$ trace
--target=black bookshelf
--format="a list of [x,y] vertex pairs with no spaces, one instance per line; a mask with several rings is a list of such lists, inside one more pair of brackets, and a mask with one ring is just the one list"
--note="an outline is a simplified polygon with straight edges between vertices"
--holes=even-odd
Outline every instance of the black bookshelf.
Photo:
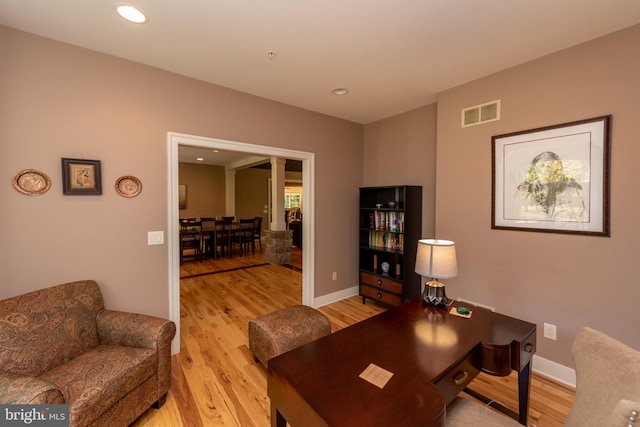
[[367,298],[393,306],[401,304],[419,296],[421,287],[421,277],[414,272],[417,243],[421,237],[422,227],[422,186],[386,186],[382,187],[360,187],[359,232],[359,266],[360,272],[359,289],[364,303]]

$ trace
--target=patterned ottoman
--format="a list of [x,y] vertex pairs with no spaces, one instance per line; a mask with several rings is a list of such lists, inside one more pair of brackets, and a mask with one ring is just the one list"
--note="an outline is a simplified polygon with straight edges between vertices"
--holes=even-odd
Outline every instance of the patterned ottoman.
[[259,317],[249,321],[248,332],[250,349],[254,356],[266,369],[269,359],[327,335],[331,334],[331,324],[327,317],[313,308],[303,305],[298,305],[279,310]]

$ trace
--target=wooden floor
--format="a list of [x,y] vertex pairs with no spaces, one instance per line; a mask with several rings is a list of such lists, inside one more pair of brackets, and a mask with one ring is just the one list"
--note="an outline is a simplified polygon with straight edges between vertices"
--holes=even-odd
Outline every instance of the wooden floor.
[[[172,357],[172,384],[166,403],[160,410],[150,409],[132,425],[138,427],[154,426],[183,427],[211,426],[265,427],[270,425],[269,399],[266,394],[266,372],[262,366],[256,363],[248,348],[247,327],[249,320],[278,309],[300,303],[302,292],[300,251],[295,251],[292,266],[274,266],[266,263],[262,254],[197,262],[186,262],[181,268],[181,353]],[[573,390],[534,374],[532,388],[529,426],[546,427],[562,426],[573,399]],[[347,299],[319,308],[332,321],[332,330],[336,331],[385,310],[369,301],[364,305],[358,296]],[[517,409],[517,379],[515,375],[499,378],[481,374],[472,383],[472,387],[513,409]]]

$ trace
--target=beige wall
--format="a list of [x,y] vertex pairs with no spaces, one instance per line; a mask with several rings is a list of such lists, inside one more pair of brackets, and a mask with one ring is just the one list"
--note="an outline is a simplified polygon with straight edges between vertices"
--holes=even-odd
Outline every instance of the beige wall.
[[423,201],[422,216],[422,237],[427,238],[435,238],[435,191],[436,161],[436,134],[437,104],[431,104],[420,108],[366,125],[364,135],[364,186],[402,185],[421,185]]
[[[186,163],[179,163],[179,183],[187,186],[187,207],[179,211],[180,217],[211,217],[222,216],[226,215],[225,198],[225,168],[221,166]],[[237,218],[251,218],[262,215],[264,224],[268,227],[268,214],[263,212],[268,204],[268,185],[271,171],[267,169],[253,168],[237,169],[235,176],[235,212]],[[286,179],[302,180],[302,173],[287,171],[285,175]]]
[[[0,215],[2,243],[0,247],[0,298],[71,280],[93,278],[101,285],[108,307],[168,317],[168,245],[147,246],[147,231],[168,229],[167,131],[190,134],[315,153],[316,186],[315,295],[320,296],[357,284],[357,246],[352,244],[335,245],[336,234],[353,243],[357,230],[357,188],[362,182],[362,126],[195,80],[106,55],[46,39],[0,26],[0,51],[3,57],[0,72]],[[61,156],[102,160],[103,196],[62,196],[60,162]],[[16,171],[33,167],[49,174],[53,182],[50,192],[37,197],[24,196],[12,189],[11,180]],[[128,174],[140,177],[144,187],[139,197],[128,199],[116,195],[113,186],[117,177]],[[330,281],[332,271],[339,271],[338,281]]]
[[236,170],[235,181],[235,186],[236,192],[235,199],[236,203],[235,210],[237,218],[251,218],[257,216],[263,216],[263,229],[269,227],[268,214],[264,214],[264,206],[268,204],[268,183],[271,175],[271,171],[266,169],[251,168]]
[[[629,29],[487,77],[441,93],[438,98],[438,128],[436,224],[437,235],[456,241],[459,260],[459,277],[447,281],[447,293],[497,307],[499,311],[538,323],[538,355],[567,366],[573,366],[570,347],[579,328],[586,325],[602,330],[636,348],[640,348],[640,318],[638,311],[640,288],[635,267],[640,237],[640,199],[637,195],[635,173],[640,155],[638,118],[640,114],[640,54],[640,25]],[[613,114],[611,174],[611,238],[496,230],[491,230],[491,136],[600,116]],[[460,109],[501,98],[503,115],[499,121],[462,129],[460,125]],[[542,338],[542,322],[557,324],[558,338],[556,342]]]
[[[268,204],[269,179],[271,176],[271,171],[266,169],[254,168],[245,168],[237,171],[235,176],[236,198],[236,204],[235,209],[237,218],[251,218],[257,216],[263,216],[263,230],[269,228],[269,214],[263,212]],[[302,173],[287,171],[285,174],[285,179],[291,179],[302,180]]]
[[225,209],[225,168],[221,166],[187,163],[179,163],[179,181],[180,185],[186,185],[187,200],[186,209],[179,209],[179,215],[181,218],[192,217],[209,217],[224,216],[226,212]]

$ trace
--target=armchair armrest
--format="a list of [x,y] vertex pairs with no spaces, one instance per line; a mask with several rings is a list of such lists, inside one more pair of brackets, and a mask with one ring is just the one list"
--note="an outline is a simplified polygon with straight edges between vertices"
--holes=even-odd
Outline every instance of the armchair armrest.
[[[640,402],[628,400],[623,400],[618,401],[618,402],[613,409],[609,417],[609,421],[607,425],[613,427],[622,426],[626,426],[634,423],[630,423],[630,418],[633,412],[640,413]],[[633,418],[638,418],[637,416]]]
[[100,312],[96,318],[98,335],[100,344],[107,345],[114,345],[155,349],[158,355],[158,372],[159,388],[163,395],[169,389],[171,366],[171,344],[176,332],[176,327],[173,321],[147,315],[110,310],[105,309]]
[[5,404],[64,404],[65,400],[61,391],[52,384],[40,378],[10,373],[0,370],[0,403]]
[[171,321],[147,315],[117,311],[104,309],[99,313],[96,320],[99,340],[100,344],[147,348],[152,349],[167,346],[170,353],[170,345],[176,331],[175,324]]

